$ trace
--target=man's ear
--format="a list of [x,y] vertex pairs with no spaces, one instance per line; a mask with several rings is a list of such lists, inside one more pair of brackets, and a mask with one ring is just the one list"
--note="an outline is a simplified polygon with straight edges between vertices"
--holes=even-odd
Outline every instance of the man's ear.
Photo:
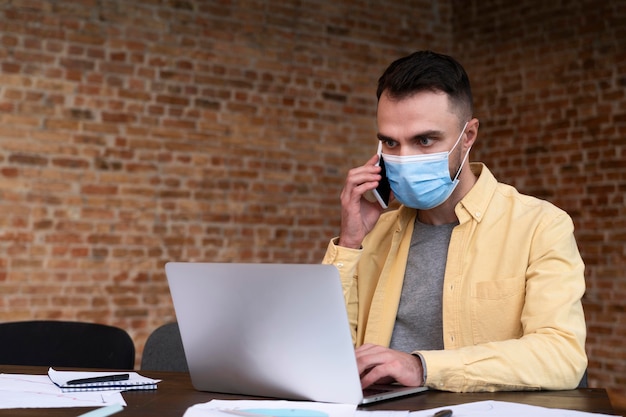
[[479,121],[477,118],[473,118],[469,121],[465,131],[465,138],[463,144],[464,149],[467,149],[473,145],[477,139],[479,126]]

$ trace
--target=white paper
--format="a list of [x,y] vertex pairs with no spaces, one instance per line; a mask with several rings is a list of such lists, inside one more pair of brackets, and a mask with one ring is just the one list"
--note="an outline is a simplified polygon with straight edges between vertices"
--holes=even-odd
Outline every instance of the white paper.
[[411,412],[409,417],[432,417],[435,412],[445,409],[449,409],[453,411],[453,417],[478,417],[487,416],[526,417],[606,417],[610,415],[562,409],[541,407],[518,403],[489,400],[449,406],[419,411]]
[[410,413],[409,411],[383,410],[374,410],[370,411],[364,410],[357,410],[354,417],[408,417]]
[[[270,415],[283,414],[288,416],[292,410],[298,410],[292,415],[315,417],[354,417],[356,408],[356,405],[344,404],[337,404],[313,402],[306,402],[279,400],[213,400],[209,402],[198,404],[188,408],[183,417],[235,417],[238,415],[242,416],[257,410],[262,410],[263,412],[258,411],[253,414],[264,415]],[[278,410],[283,412],[269,413],[273,410]]]
[[49,408],[72,407],[100,407],[115,404],[127,405],[119,391],[93,392],[83,392],[63,393],[61,389],[54,384],[47,375],[5,374],[0,374],[0,409],[25,408]]

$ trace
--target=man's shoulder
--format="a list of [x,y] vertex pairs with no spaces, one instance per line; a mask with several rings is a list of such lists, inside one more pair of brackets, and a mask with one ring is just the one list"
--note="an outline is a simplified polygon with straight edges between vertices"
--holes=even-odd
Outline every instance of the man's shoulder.
[[511,185],[498,182],[493,196],[493,200],[491,206],[495,206],[496,211],[508,212],[511,217],[517,221],[521,221],[525,219],[530,222],[538,225],[542,224],[546,225],[554,222],[561,223],[572,223],[571,218],[567,212],[549,201],[538,197],[522,193]]
[[505,198],[510,200],[515,203],[530,207],[535,207],[544,210],[564,212],[558,207],[553,203],[547,200],[528,194],[521,192],[515,187],[509,184],[498,182],[496,188],[496,193]]
[[538,197],[520,192],[515,186],[498,181],[486,166],[482,165],[480,173],[479,182],[483,182],[483,192],[490,193],[489,202],[489,206],[497,211],[510,211],[550,217],[569,216],[565,211],[549,201]]

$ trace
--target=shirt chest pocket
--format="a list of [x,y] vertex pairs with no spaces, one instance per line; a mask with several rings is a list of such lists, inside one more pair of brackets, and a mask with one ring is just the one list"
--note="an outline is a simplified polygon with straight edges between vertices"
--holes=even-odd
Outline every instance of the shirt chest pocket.
[[475,344],[521,337],[523,333],[521,319],[521,315],[525,299],[525,276],[513,278],[479,282],[474,285],[471,291],[471,307],[473,339]]

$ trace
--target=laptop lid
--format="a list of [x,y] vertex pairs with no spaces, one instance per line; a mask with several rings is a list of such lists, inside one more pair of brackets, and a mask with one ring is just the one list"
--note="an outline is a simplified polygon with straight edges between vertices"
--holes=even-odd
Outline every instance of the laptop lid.
[[[362,403],[363,398],[338,270],[334,265],[205,263],[167,263],[165,268],[192,382],[196,390],[289,399],[354,404]],[[377,400],[387,398],[378,393]]]

